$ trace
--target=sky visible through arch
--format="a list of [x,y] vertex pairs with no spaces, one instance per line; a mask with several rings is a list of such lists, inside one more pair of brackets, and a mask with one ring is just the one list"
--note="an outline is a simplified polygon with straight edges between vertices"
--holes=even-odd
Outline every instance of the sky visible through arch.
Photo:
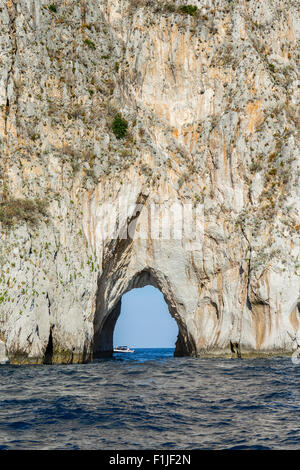
[[174,348],[178,333],[178,329],[176,321],[172,318],[170,314],[162,293],[158,289],[151,286],[144,286],[146,287],[133,289],[122,296],[122,302],[121,313],[117,321],[114,332],[114,346],[125,345],[135,348]]

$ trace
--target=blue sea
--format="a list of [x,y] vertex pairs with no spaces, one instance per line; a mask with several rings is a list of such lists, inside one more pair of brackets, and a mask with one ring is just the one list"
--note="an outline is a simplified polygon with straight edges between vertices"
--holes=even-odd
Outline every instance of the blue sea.
[[84,365],[0,366],[0,449],[216,449],[299,449],[300,445],[300,365],[294,365],[290,358],[252,359],[221,359],[173,358],[173,349],[137,349],[135,354],[116,354],[113,359],[98,360]]

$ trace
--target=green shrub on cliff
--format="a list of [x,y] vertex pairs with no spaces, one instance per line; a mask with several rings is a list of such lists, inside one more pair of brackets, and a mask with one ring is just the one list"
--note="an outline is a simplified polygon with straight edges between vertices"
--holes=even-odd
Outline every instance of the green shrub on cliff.
[[0,203],[0,222],[3,228],[10,228],[19,223],[24,222],[31,226],[36,226],[43,217],[47,217],[47,202],[38,198],[32,199],[12,198],[8,200]]
[[50,11],[56,13],[57,11],[57,7],[56,5],[52,3],[53,4],[50,4],[48,8],[49,8]]
[[119,113],[115,115],[112,125],[112,128],[113,132],[117,138],[118,139],[125,137],[128,127],[128,122],[124,119],[120,113]]
[[96,48],[95,43],[89,39],[87,38],[83,41],[90,49],[95,50]]
[[185,6],[180,6],[178,10],[182,13],[187,14],[193,16],[195,16],[196,15],[198,10],[197,6],[189,5],[183,5]]

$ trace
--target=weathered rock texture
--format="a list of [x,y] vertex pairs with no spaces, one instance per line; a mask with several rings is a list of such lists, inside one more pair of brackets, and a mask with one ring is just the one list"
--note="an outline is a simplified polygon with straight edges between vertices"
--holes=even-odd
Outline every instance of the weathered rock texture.
[[[194,17],[177,9],[186,1],[171,2],[120,0],[56,1],[56,13],[45,0],[0,0],[0,155],[1,159],[0,216],[2,223],[0,251],[0,338],[12,363],[83,362],[96,355],[111,354],[113,328],[119,313],[121,296],[129,289],[151,283],[161,290],[179,327],[176,354],[238,356],[289,353],[294,348],[288,332],[297,333],[300,327],[299,114],[299,4],[297,0],[188,0],[199,9]],[[151,203],[178,202],[204,206],[204,239],[200,247],[187,248],[186,240],[102,240],[100,211],[104,203],[117,203],[120,199],[143,207],[139,214],[134,208],[128,216],[120,210],[119,235],[135,217],[137,234],[147,222],[146,211]],[[127,137],[117,140],[111,130],[112,119],[120,111],[129,124]]]

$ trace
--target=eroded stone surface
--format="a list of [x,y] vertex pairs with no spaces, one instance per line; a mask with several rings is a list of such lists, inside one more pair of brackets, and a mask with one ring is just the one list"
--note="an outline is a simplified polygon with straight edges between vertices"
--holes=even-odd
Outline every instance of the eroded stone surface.
[[4,342],[0,340],[0,365],[3,365],[8,363],[9,361],[7,355],[6,356],[5,344]]
[[[9,231],[2,225],[0,252],[0,332],[11,362],[82,362],[92,359],[93,353],[109,347],[98,343],[102,328],[111,313],[115,312],[123,293],[147,280],[161,289],[180,330],[176,353],[225,355],[278,354],[292,352],[292,341],[287,332],[298,333],[300,320],[299,199],[299,6],[297,1],[277,0],[239,2],[218,0],[188,1],[200,10],[195,17],[170,11],[160,2],[119,0],[57,1],[57,13],[49,11],[47,1],[19,0],[0,0],[0,116],[1,200],[3,204],[13,198],[48,199],[49,220],[42,217],[36,228],[19,220]],[[204,242],[193,250],[187,240],[102,240],[101,209],[106,202],[118,205],[119,199],[134,205],[129,215],[120,208],[118,234],[137,217],[136,235],[146,229],[147,211],[153,203],[178,202],[204,206]],[[111,131],[112,118],[119,111],[129,122],[129,137],[118,140]],[[142,207],[138,217],[135,209]]]

